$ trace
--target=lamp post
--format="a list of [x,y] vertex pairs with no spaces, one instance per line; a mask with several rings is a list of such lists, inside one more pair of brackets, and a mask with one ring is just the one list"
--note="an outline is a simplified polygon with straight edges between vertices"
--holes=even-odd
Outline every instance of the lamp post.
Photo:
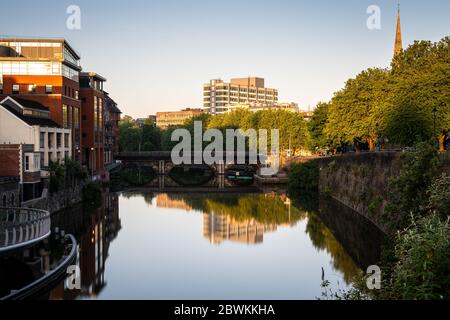
[[89,150],[91,150],[91,176],[93,179],[94,173],[94,151],[95,149],[93,147]]

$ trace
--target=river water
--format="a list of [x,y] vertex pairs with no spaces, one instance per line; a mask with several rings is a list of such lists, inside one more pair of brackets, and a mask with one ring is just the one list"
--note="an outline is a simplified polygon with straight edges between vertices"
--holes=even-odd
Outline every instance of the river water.
[[235,194],[198,193],[178,194],[139,192],[112,193],[103,195],[102,207],[92,210],[76,208],[52,216],[52,229],[75,235],[79,245],[78,264],[80,268],[81,290],[69,290],[63,282],[50,293],[50,299],[320,299],[323,292],[322,279],[328,280],[333,291],[349,289],[351,278],[378,261],[383,235],[375,226],[351,210],[329,199],[290,199],[284,192],[275,191],[263,193]]

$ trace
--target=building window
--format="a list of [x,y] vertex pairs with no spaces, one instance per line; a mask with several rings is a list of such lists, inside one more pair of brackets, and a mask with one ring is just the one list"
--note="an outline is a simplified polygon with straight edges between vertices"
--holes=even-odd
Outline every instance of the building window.
[[36,93],[36,86],[35,84],[31,84],[29,85],[28,86],[28,93],[32,94]]
[[52,163],[53,158],[52,160],[52,152],[49,152],[48,155],[48,161],[49,165],[51,161]]
[[53,134],[49,133],[48,134],[48,148],[51,149],[53,148]]
[[62,108],[63,118],[63,126],[64,128],[68,128],[68,106],[64,104],[63,104]]
[[69,151],[65,151],[65,159],[69,159]]
[[65,148],[69,148],[69,135],[70,134],[66,133],[64,135],[64,140]]
[[62,134],[60,133],[58,133],[56,134],[57,138],[57,148],[61,148],[62,146]]
[[45,156],[44,152],[41,152],[40,155],[40,164],[45,164]]
[[15,204],[15,195],[16,194],[12,193],[11,192],[10,201],[11,206],[14,206]]
[[12,89],[12,94],[19,94],[19,90],[20,86],[17,84],[13,84]]
[[40,147],[41,149],[45,148],[45,132],[40,132]]
[[48,94],[52,94],[53,92],[53,86],[51,85],[46,85],[45,88],[45,93]]
[[30,156],[27,155],[25,158],[25,171],[30,171]]
[[3,94],[3,85],[4,84],[0,83],[0,94]]
[[40,154],[35,154],[34,157],[34,169],[37,171],[39,171],[41,167],[40,158]]
[[5,207],[7,206],[7,196],[4,194],[2,198],[2,206]]

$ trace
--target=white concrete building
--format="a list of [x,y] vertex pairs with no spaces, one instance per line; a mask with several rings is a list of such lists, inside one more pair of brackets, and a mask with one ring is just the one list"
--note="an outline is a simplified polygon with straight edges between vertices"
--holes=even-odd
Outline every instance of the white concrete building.
[[40,166],[48,166],[51,161],[61,161],[72,156],[71,152],[72,148],[71,130],[62,128],[55,122],[51,119],[49,109],[36,102],[15,98],[8,97],[0,102],[0,144],[23,144],[34,145],[34,151],[40,153]]
[[270,104],[274,104],[278,102],[278,89],[266,88],[264,79],[260,78],[250,77],[248,78],[241,78],[231,79],[230,83],[227,83],[219,79],[209,81],[209,83],[204,84],[203,89],[204,104],[203,107],[205,113],[216,114],[222,114],[226,112],[230,106],[242,104],[255,103]]

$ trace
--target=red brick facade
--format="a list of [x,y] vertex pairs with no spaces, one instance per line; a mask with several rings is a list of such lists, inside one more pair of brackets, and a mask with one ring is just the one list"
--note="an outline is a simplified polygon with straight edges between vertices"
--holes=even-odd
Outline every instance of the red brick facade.
[[0,176],[5,177],[20,177],[20,145],[0,145]]

